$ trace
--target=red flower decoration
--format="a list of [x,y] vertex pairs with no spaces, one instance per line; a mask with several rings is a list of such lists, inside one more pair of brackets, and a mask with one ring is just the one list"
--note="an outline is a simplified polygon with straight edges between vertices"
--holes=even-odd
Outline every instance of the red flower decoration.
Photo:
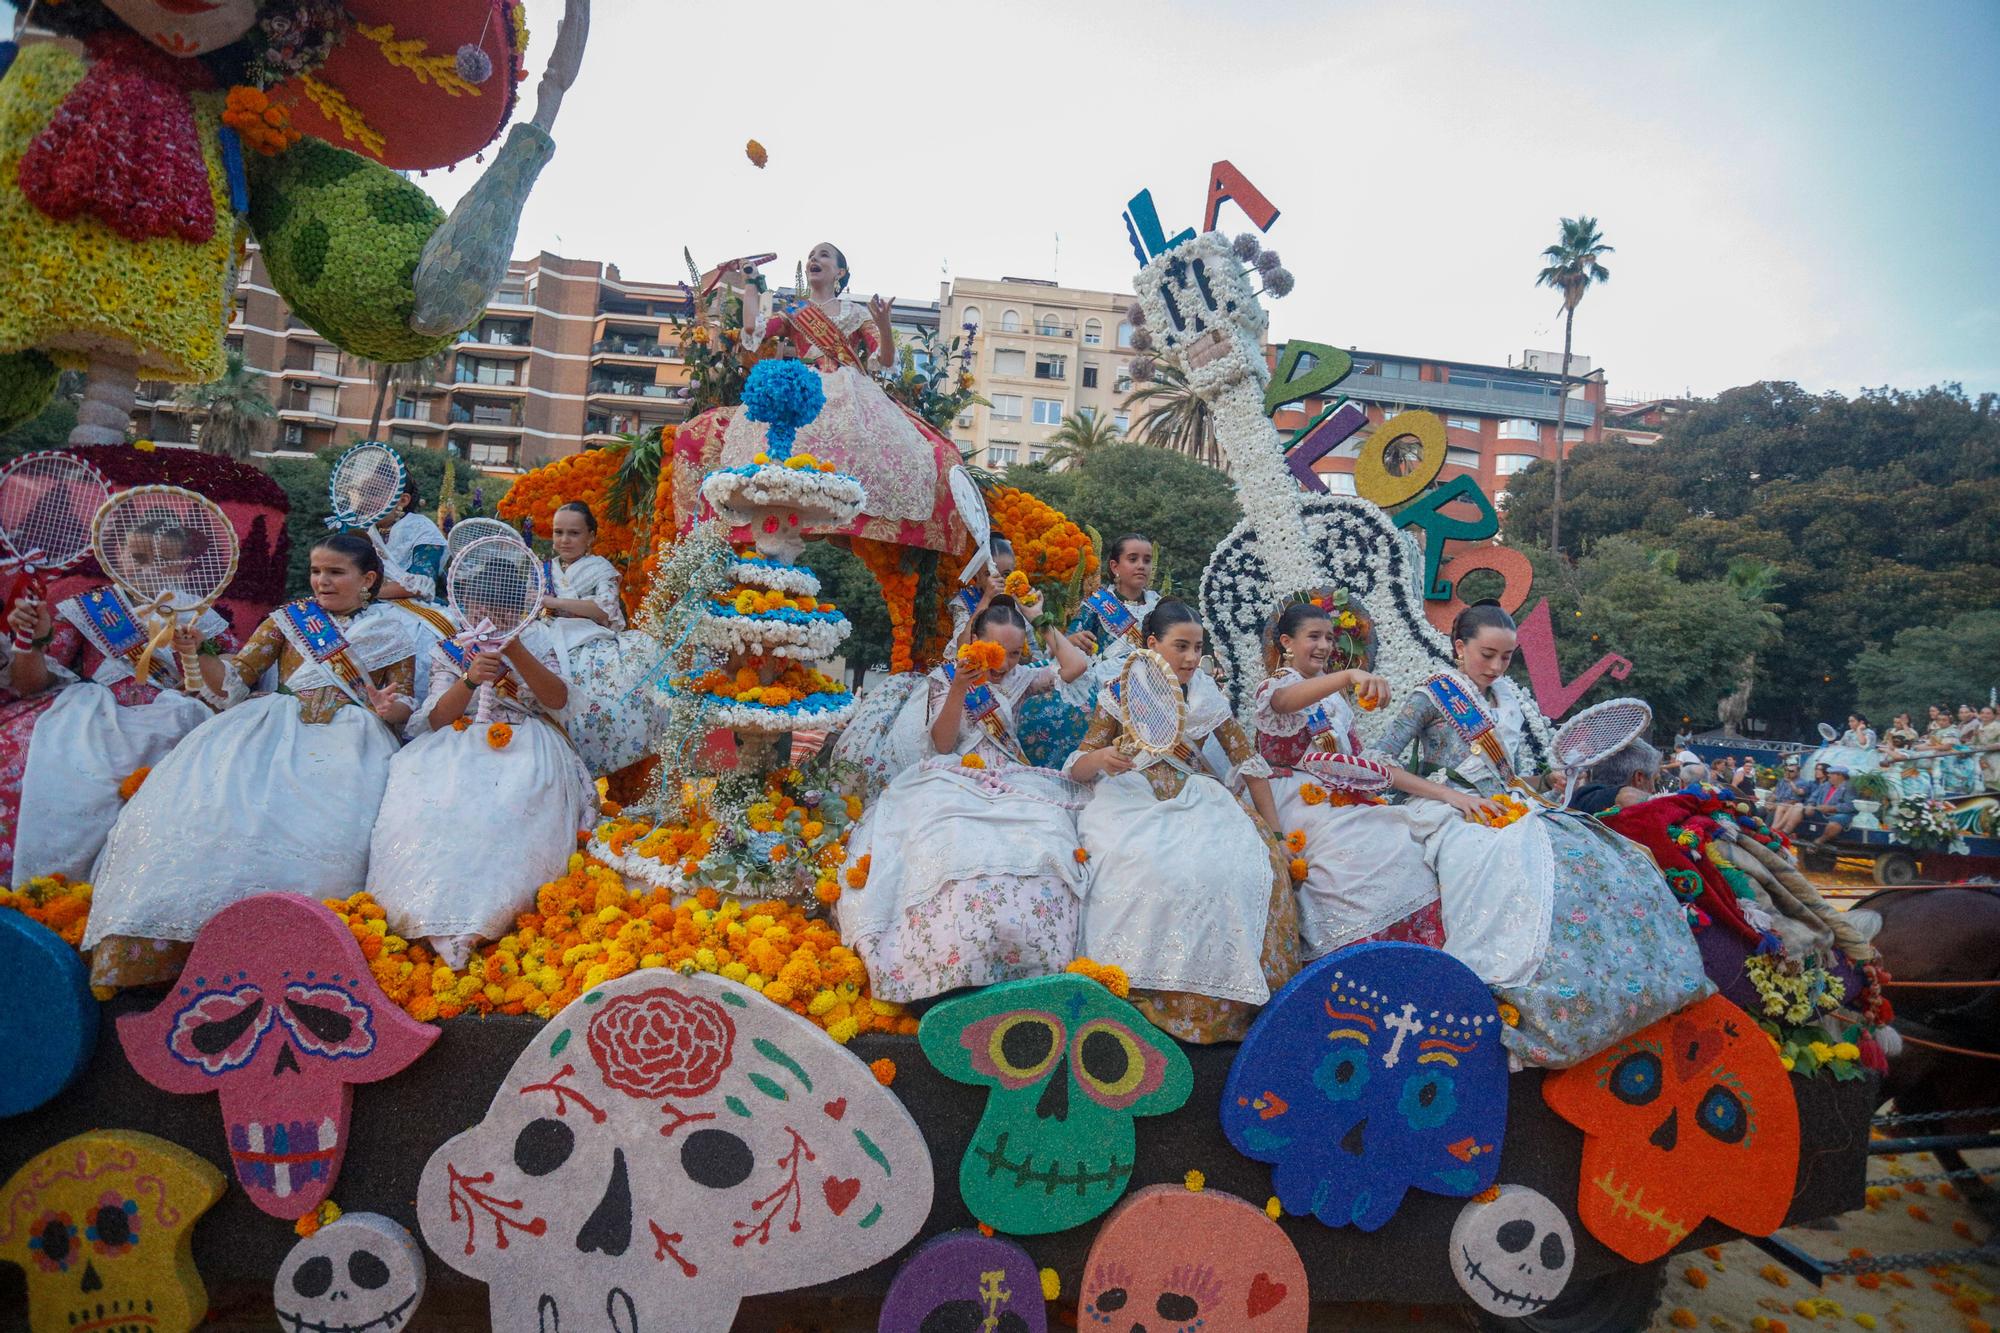
[[664,988],[609,1000],[589,1024],[585,1040],[608,1086],[640,1099],[699,1096],[715,1088],[730,1063],[735,1033],[732,1020],[719,1003]]

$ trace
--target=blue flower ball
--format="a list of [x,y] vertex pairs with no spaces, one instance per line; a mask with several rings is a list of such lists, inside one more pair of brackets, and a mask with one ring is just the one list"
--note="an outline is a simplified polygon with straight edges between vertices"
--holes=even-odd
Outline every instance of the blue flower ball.
[[819,373],[797,359],[766,359],[753,366],[742,392],[742,403],[748,419],[767,424],[768,445],[765,453],[775,462],[789,457],[797,431],[816,417],[825,404],[825,394]]

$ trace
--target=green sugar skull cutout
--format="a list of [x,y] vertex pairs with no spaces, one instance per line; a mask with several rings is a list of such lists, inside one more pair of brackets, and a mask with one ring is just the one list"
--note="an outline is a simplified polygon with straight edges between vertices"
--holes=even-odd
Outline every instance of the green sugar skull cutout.
[[1192,1069],[1177,1043],[1153,1027],[1139,1011],[1088,977],[1065,974],[999,984],[931,1008],[922,1019],[919,1042],[934,1067],[950,1079],[993,1089],[960,1169],[960,1193],[973,1216],[999,1231],[1024,1236],[1065,1230],[1101,1215],[1124,1194],[1134,1166],[1135,1117],[1168,1114],[1184,1105],[1192,1089]]

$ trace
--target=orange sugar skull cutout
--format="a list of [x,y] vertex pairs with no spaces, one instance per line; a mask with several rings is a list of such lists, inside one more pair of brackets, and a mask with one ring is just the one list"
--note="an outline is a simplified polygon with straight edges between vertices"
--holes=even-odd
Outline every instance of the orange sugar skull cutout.
[[1191,1191],[1175,1184],[1139,1189],[1108,1215],[1086,1259],[1078,1315],[1079,1328],[1201,1329],[1201,1333],[1305,1333],[1310,1307],[1307,1275],[1295,1247],[1276,1222],[1263,1211],[1237,1196],[1215,1190]]

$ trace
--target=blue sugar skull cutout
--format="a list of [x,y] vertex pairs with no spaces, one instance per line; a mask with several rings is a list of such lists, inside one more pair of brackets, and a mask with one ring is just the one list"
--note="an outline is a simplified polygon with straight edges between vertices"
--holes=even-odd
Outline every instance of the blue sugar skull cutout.
[[75,949],[53,931],[18,912],[0,910],[0,1025],[0,1068],[9,1072],[0,1082],[0,1117],[25,1113],[50,1101],[82,1073],[95,1047],[99,1007],[89,988],[87,969]]
[[1508,1077],[1496,1005],[1489,991],[1469,969],[1442,951],[1408,943],[1376,943],[1342,949],[1307,967],[1268,1004],[1238,1053],[1226,1085],[1222,1114],[1225,1135],[1244,1156],[1273,1164],[1274,1190],[1287,1213],[1311,1213],[1329,1225],[1376,1231],[1393,1216],[1410,1188],[1459,1198],[1480,1193],[1495,1181],[1506,1120]]

